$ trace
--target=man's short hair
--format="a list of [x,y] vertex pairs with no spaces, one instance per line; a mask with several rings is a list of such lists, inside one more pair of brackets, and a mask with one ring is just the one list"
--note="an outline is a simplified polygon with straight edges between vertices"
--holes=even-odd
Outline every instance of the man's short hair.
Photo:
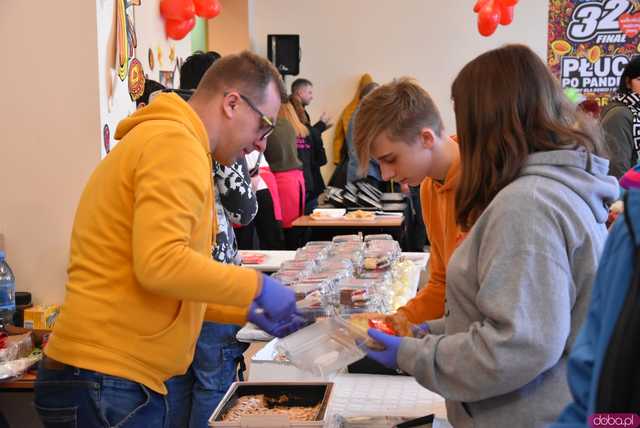
[[180,89],[195,89],[198,85],[205,73],[212,64],[222,56],[214,51],[205,52],[201,51],[197,51],[187,58],[180,69]]
[[211,94],[223,93],[229,90],[237,90],[258,104],[264,101],[267,86],[274,81],[282,102],[287,102],[286,90],[280,74],[273,64],[266,59],[249,51],[244,51],[238,54],[226,55],[215,61],[213,65],[208,68],[197,87],[196,93]]
[[301,89],[306,86],[312,86],[312,82],[310,80],[303,78],[299,78],[295,80],[294,81],[291,86],[291,94],[295,94],[299,89]]
[[415,80],[406,77],[395,80],[390,83],[380,86],[363,99],[355,119],[354,142],[358,158],[359,168],[366,171],[370,158],[370,151],[371,145],[376,138],[386,131],[391,139],[409,143],[413,141],[420,133],[423,128],[429,128],[440,137],[444,128],[441,116],[431,97]]
[[145,105],[149,104],[149,99],[151,94],[157,91],[162,91],[166,87],[154,80],[149,79],[145,79],[144,91],[142,95],[136,100],[136,106],[140,106],[143,102]]

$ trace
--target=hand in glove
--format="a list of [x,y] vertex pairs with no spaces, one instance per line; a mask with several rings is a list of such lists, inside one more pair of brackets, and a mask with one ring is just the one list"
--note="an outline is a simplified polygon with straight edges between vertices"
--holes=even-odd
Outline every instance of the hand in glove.
[[271,322],[285,320],[289,320],[296,310],[296,301],[295,294],[293,290],[283,285],[277,280],[267,275],[263,275],[262,288],[260,294],[254,299],[254,303],[263,310],[264,314]]
[[378,343],[382,345],[385,349],[381,351],[377,351],[372,349],[367,346],[364,350],[369,357],[386,366],[387,367],[394,369],[398,368],[397,357],[402,338],[397,336],[389,335],[375,329],[370,328],[368,331],[368,336]]
[[249,309],[248,320],[256,325],[269,334],[276,337],[281,338],[291,334],[307,324],[307,320],[297,313],[292,314],[289,318],[278,321],[274,321],[267,317],[262,309],[258,308],[254,302]]

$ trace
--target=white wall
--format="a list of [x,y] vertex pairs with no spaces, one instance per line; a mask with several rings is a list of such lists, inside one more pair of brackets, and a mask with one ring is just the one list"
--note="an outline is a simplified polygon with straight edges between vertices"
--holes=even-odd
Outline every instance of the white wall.
[[0,232],[4,234],[8,260],[14,271],[18,290],[31,291],[38,302],[60,302],[66,274],[71,226],[78,198],[87,178],[99,160],[100,144],[97,69],[96,3],[91,1],[76,2],[72,7],[61,7],[61,3],[52,1],[34,2],[13,0],[0,2],[0,46],[4,60],[0,72],[0,80],[4,83],[0,107]]
[[[400,0],[396,1],[380,0],[254,0],[250,6],[252,48],[266,57],[267,34],[301,34],[302,61],[300,77],[309,78],[314,84],[315,99],[310,108],[312,119],[317,119],[324,109],[337,119],[343,108],[353,97],[360,75],[368,71],[377,82],[386,82],[395,77],[407,75],[417,78],[432,95],[440,109],[449,132],[454,132],[455,122],[450,99],[450,85],[461,67],[480,53],[507,43],[523,43],[532,47],[542,58],[546,57],[548,0],[523,0],[516,6],[514,23],[507,27],[500,27],[492,37],[486,38],[479,35],[476,28],[476,15],[472,10],[475,0]],[[333,132],[324,135],[325,146],[329,156],[332,146]],[[332,167],[322,171],[327,175]]]
[[[0,79],[4,84],[0,105],[0,232],[4,237],[8,260],[15,273],[18,291],[31,291],[37,303],[61,303],[64,293],[72,223],[79,197],[89,176],[100,160],[103,124],[109,123],[113,133],[116,123],[135,108],[128,95],[127,82],[117,80],[111,110],[107,106],[107,85],[113,51],[109,41],[114,20],[114,0],[76,1],[72,7],[63,7],[56,1],[0,1],[0,47],[5,61],[0,69]],[[190,36],[179,42],[166,41],[158,9],[159,0],[143,0],[142,6],[134,7],[139,47],[137,51],[144,68],[148,72],[147,48],[162,46],[164,56],[164,69],[173,69],[178,56],[185,58],[190,52]],[[176,59],[172,62],[168,60],[169,48],[172,44],[176,46]],[[152,75],[157,80],[158,65]]]

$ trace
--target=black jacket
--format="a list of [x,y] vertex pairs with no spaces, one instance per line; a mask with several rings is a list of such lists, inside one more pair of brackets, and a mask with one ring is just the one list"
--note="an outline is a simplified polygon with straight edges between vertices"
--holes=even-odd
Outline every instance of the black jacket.
[[308,126],[310,132],[303,145],[298,145],[298,156],[303,165],[303,170],[305,182],[305,189],[307,194],[307,198],[316,197],[322,193],[326,187],[319,168],[327,163],[327,159],[321,135],[328,127],[323,121],[319,121],[312,126]]

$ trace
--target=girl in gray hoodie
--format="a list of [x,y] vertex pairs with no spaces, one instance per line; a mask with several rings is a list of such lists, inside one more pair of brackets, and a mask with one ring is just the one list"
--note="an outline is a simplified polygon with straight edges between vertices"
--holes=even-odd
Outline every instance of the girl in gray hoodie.
[[539,57],[525,45],[510,45],[485,53],[466,65],[454,81],[452,89],[462,167],[461,180],[456,197],[456,221],[468,232],[448,264],[445,318],[429,323],[430,334],[423,339],[401,338],[370,330],[370,335],[386,346],[385,352],[368,351],[371,357],[390,366],[396,366],[413,375],[421,385],[446,397],[448,418],[455,427],[542,427],[555,420],[571,398],[566,378],[566,361],[577,332],[584,319],[599,258],[606,236],[607,207],[618,195],[617,180],[607,175],[610,162],[602,157],[601,135],[595,123],[576,111]]

